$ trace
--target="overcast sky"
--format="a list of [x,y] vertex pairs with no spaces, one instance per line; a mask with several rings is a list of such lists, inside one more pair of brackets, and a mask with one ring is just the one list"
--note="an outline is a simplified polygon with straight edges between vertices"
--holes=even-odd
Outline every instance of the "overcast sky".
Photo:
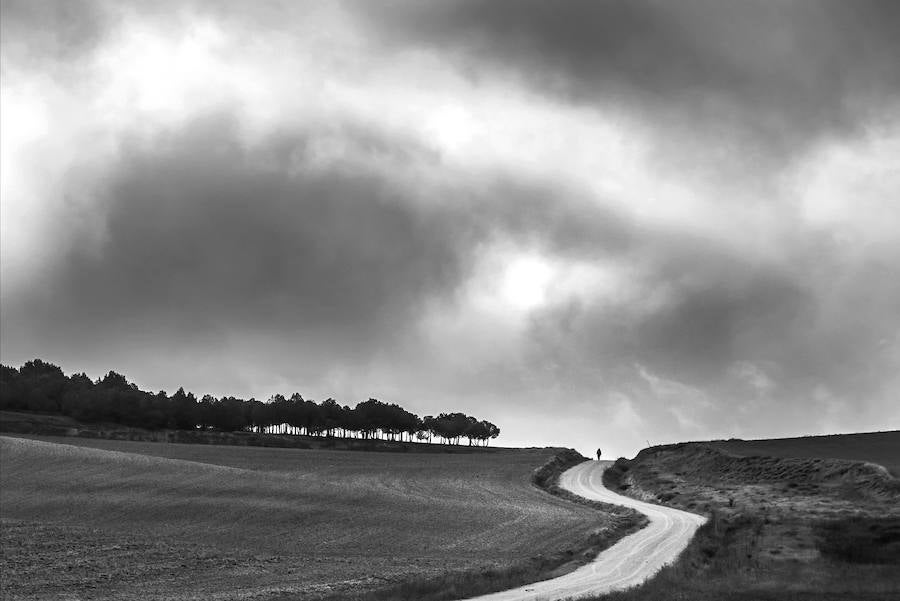
[[5,365],[41,357],[95,378],[114,368],[145,389],[265,397],[280,391],[353,404],[370,396],[398,403],[421,415],[447,410],[465,411],[499,424],[506,445],[562,445],[629,456],[650,442],[897,429],[900,423],[900,1],[678,1],[417,0],[322,2],[47,2],[2,0],[2,110],[0,354]]

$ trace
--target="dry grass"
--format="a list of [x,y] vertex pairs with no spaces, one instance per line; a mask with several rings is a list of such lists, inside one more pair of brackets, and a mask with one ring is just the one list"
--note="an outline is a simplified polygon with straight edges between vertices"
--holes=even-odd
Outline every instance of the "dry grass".
[[605,601],[895,601],[900,593],[900,578],[895,565],[850,563],[820,559],[802,561],[773,554],[767,531],[770,525],[760,516],[735,515],[729,516],[718,515],[699,530],[693,542],[673,565],[663,569],[657,576],[642,586],[597,598]]
[[585,541],[604,520],[602,513],[549,496],[532,485],[529,476],[556,451],[540,449],[461,455],[375,453],[147,443],[63,438],[43,441],[0,437],[0,513],[3,519],[3,599],[121,598],[125,599],[262,598],[314,599],[343,591],[348,594],[391,586],[410,579],[486,570],[503,571],[545,557],[567,557],[576,541]]
[[[709,514],[711,518],[676,563],[639,588],[602,597],[611,601],[687,600],[696,601],[760,600],[833,601],[848,599],[874,601],[900,598],[900,485],[884,469],[870,464],[814,456],[814,445],[805,446],[808,457],[769,457],[752,454],[738,456],[723,452],[719,442],[679,444],[643,450],[633,461],[620,460],[604,475],[608,486],[618,487],[626,494]],[[865,461],[876,457],[881,450],[865,453],[856,437],[849,438],[845,455],[862,454]],[[822,452],[840,457],[839,440],[832,438]],[[779,447],[778,441],[760,441],[790,453],[799,453],[791,441]]]

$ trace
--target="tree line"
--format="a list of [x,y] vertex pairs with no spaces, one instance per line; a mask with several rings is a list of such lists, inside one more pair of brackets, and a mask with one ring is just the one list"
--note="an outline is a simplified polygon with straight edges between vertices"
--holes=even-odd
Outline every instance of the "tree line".
[[331,398],[317,403],[297,393],[287,397],[278,393],[266,401],[225,396],[218,398],[208,395],[199,398],[181,388],[170,397],[164,390],[154,393],[143,391],[114,370],[94,382],[84,373],[66,376],[60,367],[38,359],[27,362],[19,369],[0,364],[0,409],[64,414],[85,423],[109,422],[153,430],[166,428],[191,430],[195,429],[371,439],[430,442],[435,439],[447,444],[459,444],[463,438],[471,445],[486,445],[501,432],[495,424],[459,412],[420,417],[395,404],[371,398],[351,408]]

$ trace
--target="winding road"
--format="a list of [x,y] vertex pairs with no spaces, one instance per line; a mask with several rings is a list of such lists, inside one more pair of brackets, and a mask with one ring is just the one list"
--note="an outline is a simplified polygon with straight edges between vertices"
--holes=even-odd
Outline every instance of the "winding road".
[[508,590],[472,598],[472,601],[555,601],[605,593],[638,585],[667,564],[672,562],[687,545],[697,529],[706,521],[704,517],[676,509],[644,502],[620,495],[606,488],[602,482],[602,474],[611,461],[587,461],[563,472],[559,484],[564,488],[584,498],[635,508],[649,517],[650,523],[644,528],[624,538],[598,555],[593,562],[563,576]]

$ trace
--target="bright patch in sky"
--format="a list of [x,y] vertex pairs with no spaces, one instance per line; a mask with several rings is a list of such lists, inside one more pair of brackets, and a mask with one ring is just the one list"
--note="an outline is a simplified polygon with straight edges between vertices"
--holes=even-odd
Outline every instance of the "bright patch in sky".
[[452,152],[458,152],[470,142],[473,136],[473,127],[471,118],[463,108],[457,105],[446,104],[436,111],[429,123],[426,131],[434,137],[438,144],[439,148],[446,149]]
[[[199,22],[191,27],[170,32],[154,27],[135,26],[122,32],[117,44],[97,57],[107,84],[98,104],[103,110],[130,113],[129,108],[146,114],[163,115],[171,117],[182,116],[220,101],[223,94],[230,92],[234,85],[239,83],[217,52],[223,49],[224,35],[210,22]],[[122,69],[121,64],[129,64],[129,69]]]
[[520,310],[529,310],[543,305],[547,299],[547,293],[553,272],[549,262],[539,256],[522,256],[510,262],[502,276],[500,289],[502,299],[509,305]]

